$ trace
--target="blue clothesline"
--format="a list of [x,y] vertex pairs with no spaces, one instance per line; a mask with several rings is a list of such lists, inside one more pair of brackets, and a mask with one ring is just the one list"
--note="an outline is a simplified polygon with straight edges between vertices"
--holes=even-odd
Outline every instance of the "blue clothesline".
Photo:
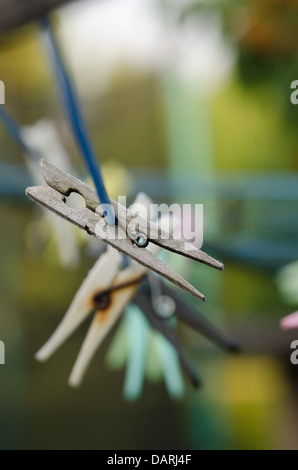
[[[60,51],[50,22],[47,18],[43,18],[40,22],[48,52],[52,62],[60,93],[66,114],[72,128],[75,139],[93,179],[98,196],[104,211],[106,222],[110,225],[114,225],[116,221],[114,210],[110,202],[103,180],[99,164],[94,151],[81,110],[78,98],[72,85],[70,78],[64,65]],[[29,156],[36,157],[35,151],[28,144],[24,138],[21,128],[5,109],[3,106],[0,106],[0,118],[13,139],[17,142],[23,151]]]
[[105,205],[104,209],[106,222],[110,225],[115,225],[115,214],[106,190],[99,165],[88,133],[87,128],[81,109],[77,95],[72,84],[68,73],[63,61],[53,30],[50,20],[45,17],[40,20],[40,22],[47,50],[52,63],[64,108],[66,114],[72,128],[77,144],[93,178],[100,202]]

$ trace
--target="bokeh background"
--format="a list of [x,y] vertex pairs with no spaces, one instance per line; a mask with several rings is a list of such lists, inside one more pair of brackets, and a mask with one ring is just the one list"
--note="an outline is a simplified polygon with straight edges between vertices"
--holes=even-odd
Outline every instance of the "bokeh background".
[[[0,366],[0,449],[298,449],[298,367],[290,364],[290,342],[298,337],[298,332],[282,332],[279,326],[280,318],[296,309],[295,302],[280,289],[277,276],[280,268],[298,259],[298,108],[290,103],[290,83],[298,78],[298,4],[289,0],[210,1],[180,0],[86,0],[68,4],[55,11],[53,19],[68,65],[77,87],[109,192],[114,197],[125,193],[131,203],[139,191],[144,191],[157,202],[204,203],[204,250],[222,260],[226,267],[222,273],[194,263],[187,265],[188,279],[206,295],[207,303],[201,306],[194,300],[193,305],[241,346],[243,352],[236,356],[225,354],[185,326],[179,325],[179,332],[204,381],[203,390],[195,391],[188,384],[183,400],[175,401],[168,396],[162,380],[155,383],[146,382],[141,397],[135,402],[126,402],[122,395],[124,370],[110,370],[105,359],[113,332],[101,347],[91,365],[81,388],[73,391],[67,384],[67,379],[88,325],[84,325],[46,364],[39,364],[33,356],[59,323],[79,286],[96,259],[96,247],[78,237],[79,262],[61,265],[53,235],[41,211],[24,196],[25,188],[33,182],[24,156],[0,122],[0,197],[1,219],[0,246],[0,338],[6,345],[6,366]],[[32,23],[0,35],[0,79],[6,84],[6,107],[22,126],[30,126],[45,117],[55,122],[75,173],[83,178],[88,176],[65,120],[38,25]],[[169,262],[179,270],[179,262],[174,255]]]

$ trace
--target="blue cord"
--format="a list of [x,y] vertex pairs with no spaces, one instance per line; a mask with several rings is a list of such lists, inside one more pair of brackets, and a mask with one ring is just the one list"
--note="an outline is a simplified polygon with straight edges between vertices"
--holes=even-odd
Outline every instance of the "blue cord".
[[108,225],[114,225],[116,221],[115,213],[104,185],[101,173],[95,154],[79,104],[78,98],[72,85],[66,69],[64,65],[57,41],[56,41],[51,23],[48,18],[42,18],[40,21],[46,42],[47,49],[50,56],[65,109],[79,147],[91,174],[101,203],[104,207],[105,219]]
[[24,152],[28,155],[33,157],[37,157],[33,149],[28,146],[23,136],[21,129],[17,123],[10,115],[5,109],[4,106],[0,106],[0,118],[11,136],[19,145]]

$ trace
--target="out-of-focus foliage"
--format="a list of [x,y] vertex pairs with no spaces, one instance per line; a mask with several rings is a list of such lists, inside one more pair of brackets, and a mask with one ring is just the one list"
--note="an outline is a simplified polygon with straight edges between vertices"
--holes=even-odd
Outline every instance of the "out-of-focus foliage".
[[279,107],[280,103],[279,99],[264,86],[248,90],[243,88],[238,82],[234,81],[214,95],[212,99],[213,115],[213,128],[217,138],[214,143],[218,168],[225,171],[275,171],[280,169],[295,168],[297,164],[296,148],[297,143],[295,134],[291,134],[286,128],[284,119]]
[[191,2],[185,7],[181,7],[180,20],[184,21],[191,17],[216,16],[221,18],[223,33],[223,40],[227,40],[237,46],[238,55],[238,69],[241,80],[248,86],[254,86],[262,84],[271,89],[273,93],[278,93],[285,112],[288,117],[296,122],[297,114],[290,100],[290,83],[297,78],[298,40],[298,3],[294,0],[216,0],[211,2],[207,1],[197,1]]

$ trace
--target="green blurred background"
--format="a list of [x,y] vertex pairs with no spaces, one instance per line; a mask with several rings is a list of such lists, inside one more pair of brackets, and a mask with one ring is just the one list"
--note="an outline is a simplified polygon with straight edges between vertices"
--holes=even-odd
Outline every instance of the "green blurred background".
[[[126,193],[130,203],[139,191],[144,191],[157,202],[204,203],[204,250],[222,260],[226,266],[222,274],[203,266],[189,265],[189,280],[207,295],[207,305],[192,304],[242,346],[242,353],[236,357],[225,354],[186,327],[179,326],[179,332],[204,381],[203,389],[195,392],[188,384],[185,397],[177,403],[169,398],[163,383],[146,383],[140,400],[128,404],[122,397],[123,371],[111,371],[104,360],[113,332],[97,354],[79,391],[68,388],[67,379],[86,330],[86,324],[44,365],[35,361],[34,355],[59,323],[84,277],[95,261],[94,254],[81,242],[79,264],[69,270],[60,265],[55,244],[45,225],[40,212],[25,197],[24,190],[32,182],[22,153],[0,124],[0,196],[1,218],[0,247],[0,338],[6,345],[6,365],[0,367],[0,449],[298,449],[298,369],[290,363],[290,342],[298,337],[298,332],[283,333],[279,327],[279,319],[296,308],[279,294],[275,275],[281,267],[298,258],[298,108],[290,103],[290,83],[298,78],[298,4],[291,0],[208,1],[106,0],[77,2],[56,12],[55,22],[68,64],[76,82],[91,133],[111,197]],[[28,126],[45,116],[54,120],[68,152],[73,169],[83,178],[87,175],[64,119],[48,61],[36,25],[29,25],[0,37],[0,78],[6,84],[6,106],[22,125]],[[170,263],[179,269],[179,262],[174,255]]]

